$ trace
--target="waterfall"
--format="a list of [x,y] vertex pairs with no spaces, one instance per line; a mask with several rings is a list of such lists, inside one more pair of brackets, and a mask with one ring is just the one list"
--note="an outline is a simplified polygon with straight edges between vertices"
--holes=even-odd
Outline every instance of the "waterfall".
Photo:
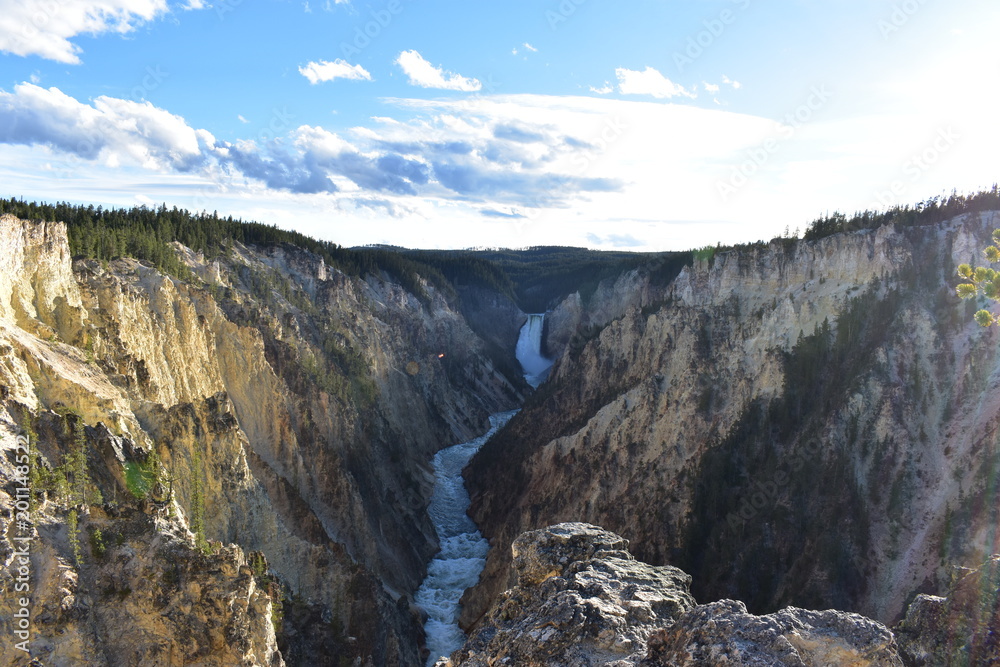
[[527,321],[520,332],[516,348],[516,357],[523,369],[525,379],[532,387],[536,388],[545,380],[553,362],[542,355],[541,350],[544,327],[544,314],[530,314]]
[[428,615],[425,627],[427,647],[430,652],[429,667],[441,656],[447,656],[462,646],[466,638],[457,622],[460,598],[466,589],[475,585],[484,566],[490,545],[467,514],[470,502],[461,472],[472,457],[490,437],[511,419],[517,411],[511,411],[490,416],[490,431],[477,439],[441,450],[434,456],[435,487],[429,508],[429,512],[437,533],[441,549],[428,566],[428,573],[415,598],[416,602]]

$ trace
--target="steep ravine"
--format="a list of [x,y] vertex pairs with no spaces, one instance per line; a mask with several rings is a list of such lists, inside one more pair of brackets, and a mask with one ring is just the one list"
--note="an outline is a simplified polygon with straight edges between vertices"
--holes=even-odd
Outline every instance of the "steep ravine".
[[899,619],[914,593],[944,590],[956,565],[976,567],[1000,548],[996,535],[1000,462],[997,437],[1000,360],[997,334],[971,323],[973,305],[954,298],[955,266],[978,261],[1000,216],[989,212],[931,226],[837,234],[814,242],[786,242],[721,254],[686,269],[661,296],[636,304],[635,285],[596,303],[625,303],[621,313],[592,314],[572,300],[555,310],[573,315],[552,319],[550,337],[562,351],[550,378],[504,431],[483,448],[467,470],[474,519],[493,546],[480,585],[464,597],[463,624],[473,626],[493,599],[511,584],[509,547],[519,533],[566,521],[587,521],[623,535],[642,561],[679,566],[694,576],[692,591],[699,600],[740,599],[755,613],[770,613],[786,605],[853,610],[890,624]]
[[[225,604],[195,593],[175,622],[124,638],[149,655],[137,664],[273,664],[279,647],[286,664],[420,665],[421,620],[411,600],[438,545],[426,511],[434,483],[427,462],[444,444],[469,440],[486,429],[488,415],[518,406],[523,383],[500,372],[461,312],[429,284],[423,301],[384,276],[362,280],[339,273],[308,252],[289,246],[258,248],[234,244],[229,254],[212,260],[176,247],[197,279],[181,281],[134,260],[71,262],[64,225],[23,221],[0,217],[0,416],[5,454],[2,458],[3,588],[12,590],[15,435],[31,431],[37,459],[34,567],[40,582],[31,604],[36,655],[47,664],[123,664],[126,647],[101,648],[88,638],[103,635],[99,608],[121,607],[118,626],[144,628],[165,612],[166,598],[102,584],[124,557],[162,589],[205,590],[209,579]],[[223,643],[190,642],[196,620],[261,640],[236,660]],[[86,500],[60,488],[54,477],[81,478],[66,463],[78,449],[87,465]],[[134,498],[137,469],[161,471],[146,500]],[[232,615],[233,594],[251,600],[252,617]],[[12,596],[4,595],[0,632],[11,633]],[[79,516],[78,556],[66,528],[71,509]],[[221,557],[243,578],[211,579]],[[277,636],[250,626],[273,609]],[[27,664],[6,642],[0,650],[3,664]]]

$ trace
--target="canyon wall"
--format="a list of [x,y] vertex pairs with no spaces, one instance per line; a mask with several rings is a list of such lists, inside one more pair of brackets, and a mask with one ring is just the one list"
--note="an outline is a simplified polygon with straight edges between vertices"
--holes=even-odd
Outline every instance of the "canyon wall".
[[[7,215],[0,219],[0,420],[5,457],[0,468],[4,563],[13,563],[16,434],[31,433],[35,494],[32,565],[38,587],[32,597],[33,647],[45,663],[123,664],[142,641],[159,646],[143,664],[278,664],[314,664],[335,659],[348,664],[420,664],[421,620],[411,600],[437,544],[426,510],[434,480],[428,465],[434,451],[485,432],[488,415],[518,405],[520,381],[498,371],[460,311],[430,285],[414,296],[385,275],[360,280],[332,269],[312,254],[291,246],[253,248],[234,243],[228,253],[211,259],[176,246],[191,274],[179,280],[132,259],[71,262],[64,224],[21,221]],[[238,661],[229,642],[190,643],[192,629],[180,613],[222,628],[226,637],[250,637]],[[94,643],[113,625],[128,636],[120,648]],[[28,664],[6,641],[0,652],[4,664]],[[0,632],[12,632],[11,610],[4,607]],[[167,593],[178,588],[192,593],[186,603]],[[67,528],[71,511],[78,522],[75,539]],[[13,581],[5,568],[3,590],[11,592]],[[129,577],[160,583],[128,586]],[[116,577],[125,560],[130,574]],[[175,624],[156,620],[165,613]]]
[[648,563],[677,565],[693,576],[692,591],[699,600],[739,599],[755,613],[769,613],[788,605],[857,611],[888,624],[899,620],[913,594],[942,591],[957,565],[977,566],[1000,548],[996,535],[1000,464],[997,437],[1000,373],[997,332],[971,322],[978,305],[955,298],[956,265],[979,262],[1000,215],[988,212],[933,226],[879,229],[830,236],[813,242],[781,240],[721,253],[687,268],[656,298],[637,275],[603,287],[610,293],[596,304],[626,304],[621,314],[599,308],[591,315],[572,301],[556,309],[551,326],[564,348],[550,379],[503,432],[484,447],[466,471],[473,502],[471,513],[493,546],[481,583],[464,597],[463,623],[473,627],[497,594],[514,583],[510,570],[510,544],[519,533],[570,520],[601,525],[630,540],[632,553]]

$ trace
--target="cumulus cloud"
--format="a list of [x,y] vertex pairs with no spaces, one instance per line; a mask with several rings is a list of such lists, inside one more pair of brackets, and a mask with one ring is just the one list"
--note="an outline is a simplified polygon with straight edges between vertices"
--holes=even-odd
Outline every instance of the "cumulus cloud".
[[339,78],[351,80],[373,80],[371,75],[362,65],[352,65],[342,59],[338,59],[332,62],[326,61],[311,62],[304,66],[299,68],[298,72],[308,79],[311,84],[315,85],[322,82],[332,81]]
[[631,70],[624,68],[615,69],[619,84],[619,90],[622,94],[639,95],[648,95],[658,99],[670,98],[678,96],[693,98],[694,94],[688,91],[682,86],[671,81],[656,69],[648,66],[642,71]]
[[45,89],[29,83],[21,83],[11,93],[0,91],[0,142],[10,144],[45,145],[90,161],[102,157],[110,161],[129,160],[147,168],[189,171],[204,163],[206,147],[214,145],[214,137],[206,131],[190,128],[183,119],[149,103],[99,96],[91,106],[80,102],[56,88]]
[[480,80],[445,71],[441,68],[435,67],[415,50],[401,52],[395,61],[409,78],[409,84],[426,88],[431,88],[469,92],[474,92],[483,89]]
[[740,89],[743,85],[738,81],[732,80],[727,76],[723,74],[722,79],[723,83],[727,84],[736,89]]
[[405,195],[417,195],[416,185],[426,185],[430,178],[429,167],[422,161],[393,153],[365,153],[338,135],[319,127],[303,126],[292,132],[292,149],[287,149],[277,139],[262,147],[252,142],[227,146],[232,153],[231,163],[242,175],[265,182],[271,188],[306,194],[340,192],[343,188],[336,181],[359,190]]
[[[81,47],[71,40],[81,34],[98,35],[109,32],[124,34],[131,32],[138,26],[169,11],[166,0],[0,0],[0,51],[22,56],[35,56],[70,64],[80,64]],[[201,0],[190,0],[183,9],[197,9],[203,6]]]

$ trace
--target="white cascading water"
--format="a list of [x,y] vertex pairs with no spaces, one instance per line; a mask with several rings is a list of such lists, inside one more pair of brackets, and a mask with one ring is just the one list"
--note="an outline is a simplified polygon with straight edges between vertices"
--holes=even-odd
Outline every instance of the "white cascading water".
[[533,388],[537,388],[546,378],[553,362],[542,355],[541,351],[542,339],[544,328],[544,314],[531,314],[520,332],[516,348],[516,357],[523,369],[525,379]]
[[466,638],[457,622],[460,598],[466,589],[475,585],[484,566],[489,546],[467,514],[470,500],[461,472],[476,452],[518,412],[511,411],[490,416],[490,431],[477,439],[441,450],[434,456],[435,486],[429,508],[429,512],[437,532],[441,550],[429,564],[428,573],[416,595],[416,602],[429,615],[425,624],[426,642],[431,655],[427,663],[430,667],[440,656],[447,656],[462,646]]

